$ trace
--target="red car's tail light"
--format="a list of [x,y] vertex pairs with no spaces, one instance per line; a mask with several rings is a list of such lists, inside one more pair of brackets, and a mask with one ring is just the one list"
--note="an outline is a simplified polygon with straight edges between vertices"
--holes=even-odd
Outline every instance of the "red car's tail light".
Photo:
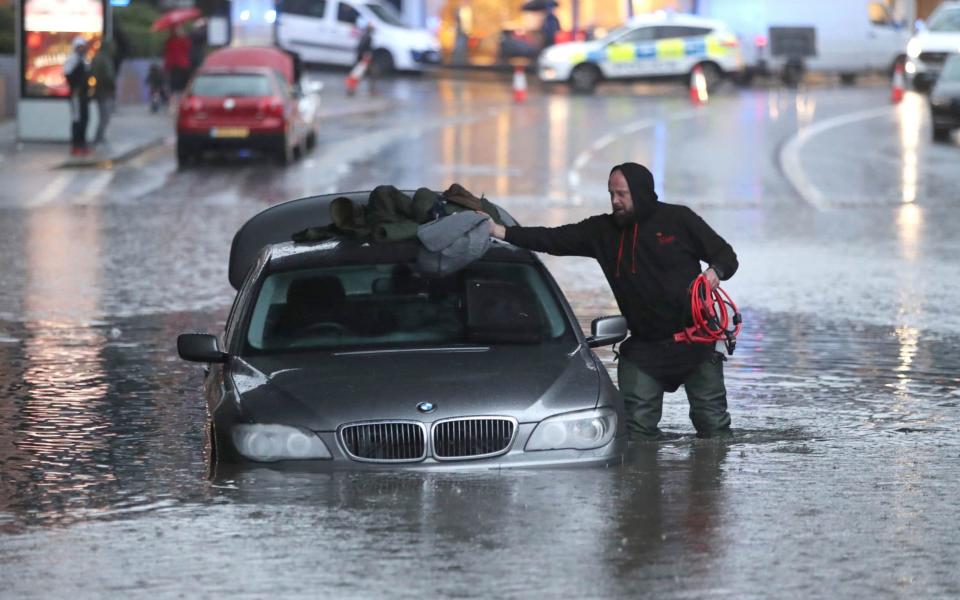
[[185,99],[181,104],[178,111],[183,115],[192,114],[198,112],[202,109],[202,102],[199,98],[191,96]]
[[262,99],[257,111],[264,116],[283,117],[285,114],[285,109],[284,104],[281,98],[273,97]]

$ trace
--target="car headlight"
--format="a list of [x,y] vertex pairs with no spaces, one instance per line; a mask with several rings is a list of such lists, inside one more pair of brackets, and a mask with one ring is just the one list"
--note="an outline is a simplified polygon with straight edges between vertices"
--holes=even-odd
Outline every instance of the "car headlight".
[[921,51],[920,43],[918,39],[914,38],[908,41],[906,50],[909,57],[913,58],[917,58]]
[[280,460],[324,459],[330,459],[331,455],[325,444],[316,434],[293,427],[280,425],[242,424],[233,427],[232,436],[234,444],[239,453],[248,459],[260,462],[272,462]]
[[616,433],[617,421],[616,413],[609,407],[592,410],[580,411],[556,416],[545,419],[538,424],[524,448],[528,451],[563,449],[585,450],[601,447],[609,443]]

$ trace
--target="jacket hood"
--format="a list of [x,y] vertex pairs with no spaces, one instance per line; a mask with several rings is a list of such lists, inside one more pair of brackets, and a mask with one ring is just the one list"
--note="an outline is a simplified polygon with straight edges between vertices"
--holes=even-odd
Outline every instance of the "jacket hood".
[[650,216],[658,208],[658,196],[655,190],[653,174],[645,167],[637,163],[627,162],[612,167],[611,173],[619,170],[624,176],[629,186],[634,209],[636,221],[641,222]]

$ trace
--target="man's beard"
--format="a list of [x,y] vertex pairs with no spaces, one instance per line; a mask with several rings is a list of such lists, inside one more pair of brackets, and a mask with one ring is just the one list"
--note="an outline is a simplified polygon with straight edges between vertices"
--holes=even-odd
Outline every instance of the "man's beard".
[[634,222],[636,214],[634,209],[626,210],[619,211],[614,210],[613,217],[618,226],[622,228]]

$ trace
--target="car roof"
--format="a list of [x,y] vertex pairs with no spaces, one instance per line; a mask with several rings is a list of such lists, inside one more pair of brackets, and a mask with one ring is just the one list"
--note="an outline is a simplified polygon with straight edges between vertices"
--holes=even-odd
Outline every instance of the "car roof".
[[[255,264],[266,246],[267,260],[273,265],[285,265],[329,262],[331,256],[350,262],[378,261],[382,249],[384,258],[392,255],[394,262],[417,248],[416,242],[405,244],[391,242],[364,244],[345,241],[338,245],[336,253],[331,253],[331,243],[310,243],[296,244],[291,241],[292,235],[309,227],[323,227],[331,224],[329,205],[335,198],[347,197],[356,205],[366,206],[371,191],[349,192],[310,196],[273,205],[251,217],[235,234],[231,246],[228,273],[230,284],[238,291],[251,267]],[[534,260],[532,253],[509,246],[509,252],[514,253],[514,259]],[[496,206],[505,225],[517,225],[515,219],[501,207]],[[402,190],[411,197],[414,191]],[[376,247],[372,249],[358,249]]]
[[277,48],[267,47],[240,46],[223,48],[211,52],[204,60],[201,67],[224,67],[233,68],[260,67],[272,69],[280,73],[289,84],[295,84],[295,78],[294,60],[289,54]]
[[656,11],[656,12],[637,15],[631,18],[627,24],[632,27],[647,25],[662,25],[666,24],[675,25],[684,25],[706,27],[713,29],[726,28],[726,24],[722,21],[718,20],[685,13],[676,13],[668,11]]

